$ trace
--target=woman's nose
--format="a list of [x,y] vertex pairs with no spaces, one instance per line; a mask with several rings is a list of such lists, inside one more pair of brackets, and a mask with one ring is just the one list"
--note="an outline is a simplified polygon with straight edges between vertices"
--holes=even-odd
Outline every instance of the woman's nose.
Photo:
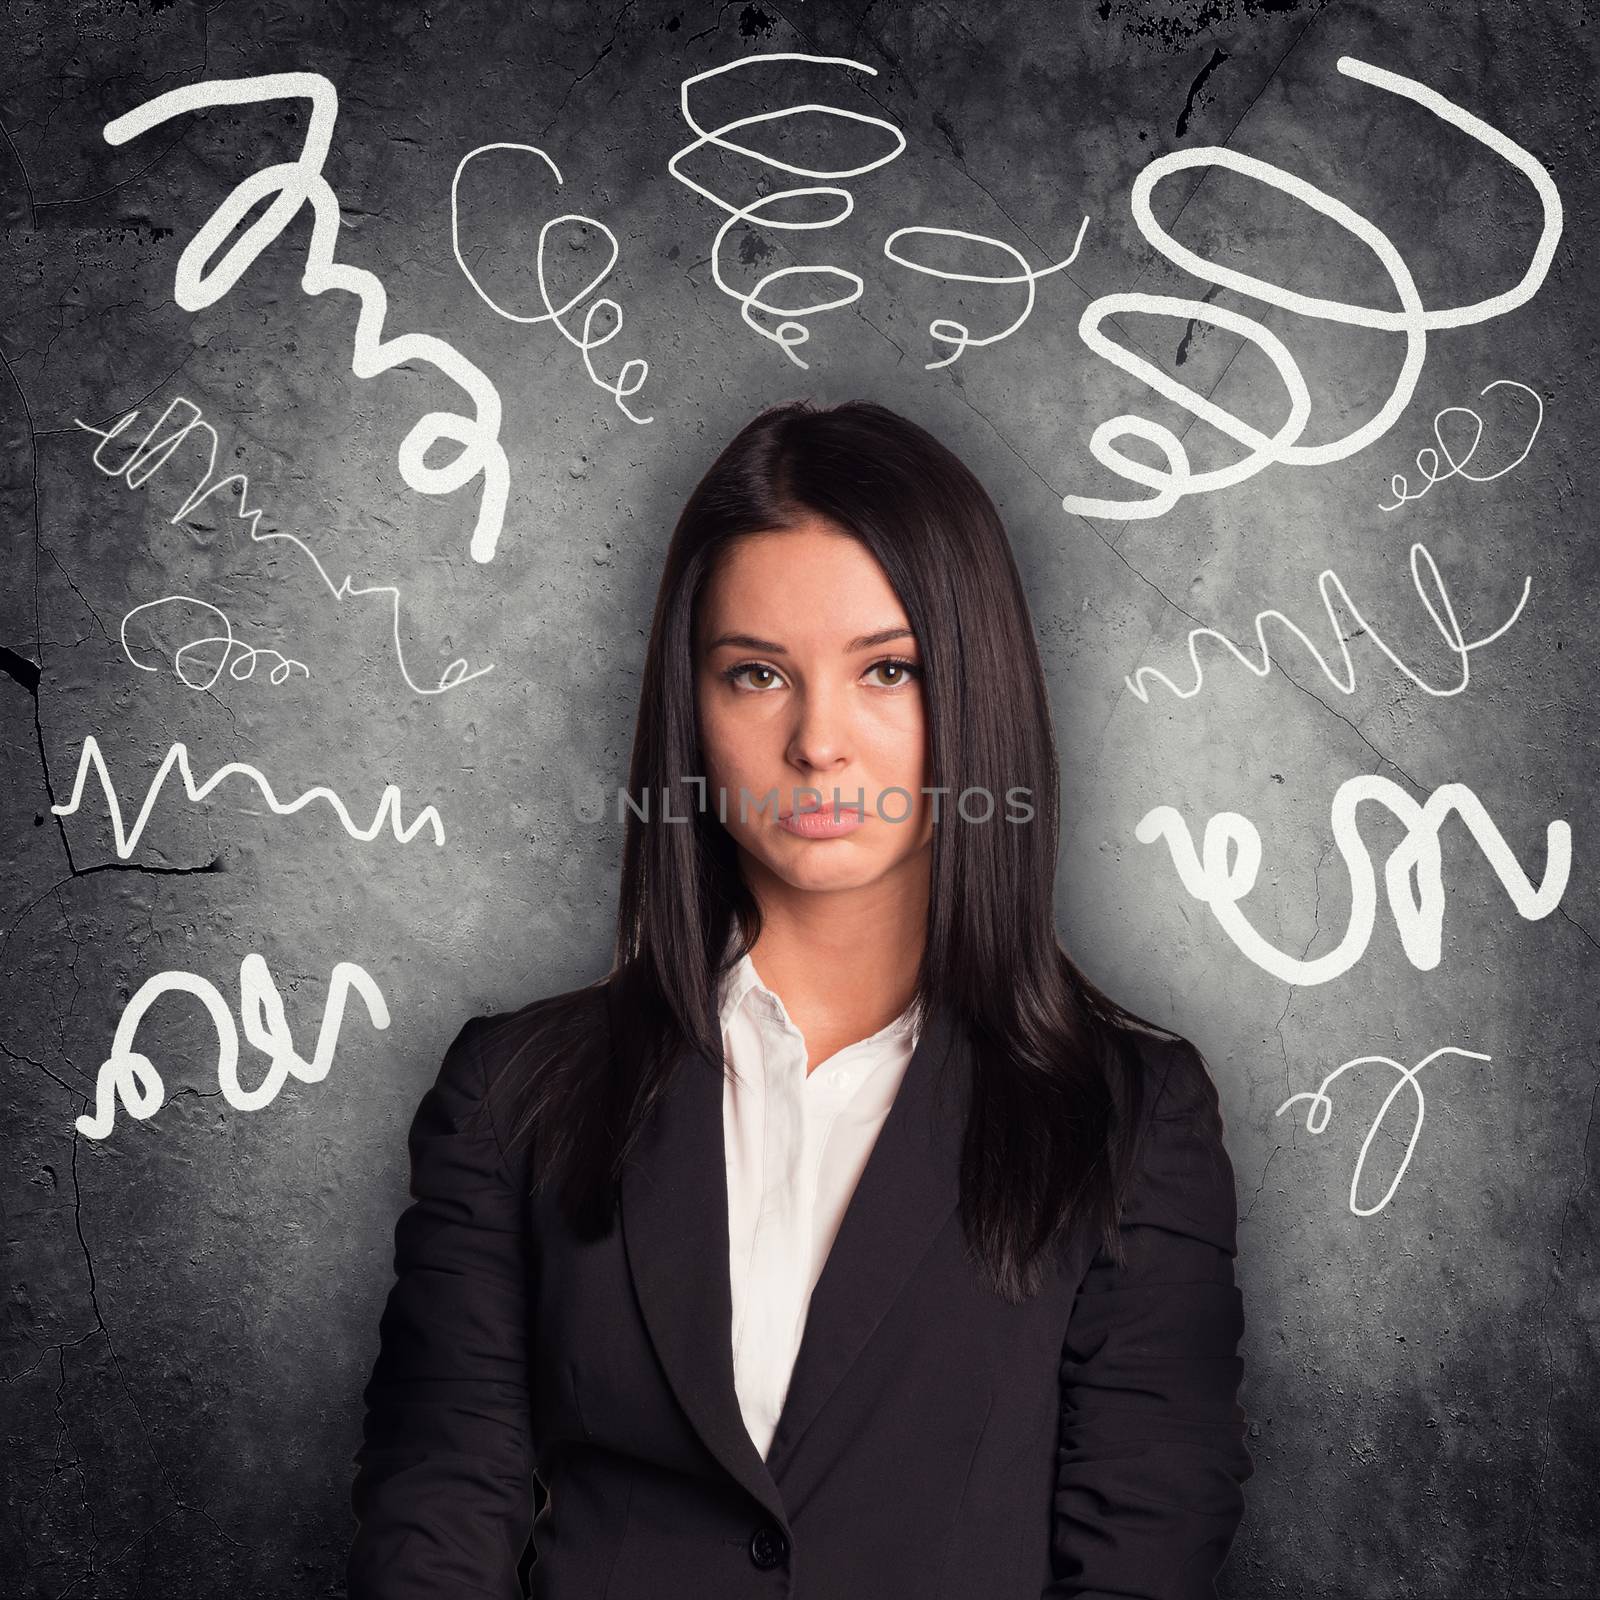
[[847,698],[838,686],[810,684],[794,697],[794,725],[788,747],[789,759],[795,764],[822,771],[838,767],[850,759]]

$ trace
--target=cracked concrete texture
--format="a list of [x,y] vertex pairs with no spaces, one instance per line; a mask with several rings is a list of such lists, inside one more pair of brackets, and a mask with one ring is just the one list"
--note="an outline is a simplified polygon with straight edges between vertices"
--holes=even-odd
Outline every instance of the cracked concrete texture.
[[[1063,752],[1062,928],[1069,947],[1118,996],[1205,1049],[1221,1087],[1240,1190],[1251,1508],[1224,1576],[1224,1597],[1600,1593],[1600,1556],[1589,1534],[1597,1435],[1593,300],[1586,271],[1594,28],[1579,4],[11,5],[1,77],[0,481],[11,583],[0,589],[0,1188],[6,1255],[4,1568],[19,1596],[338,1592],[351,1455],[405,1181],[404,1127],[465,1016],[584,981],[605,965],[617,838],[577,822],[572,800],[623,778],[643,635],[663,542],[709,456],[759,404],[868,395],[914,416],[954,445],[1005,514],[1035,609]],[[1550,167],[1567,230],[1545,286],[1508,318],[1434,334],[1417,394],[1394,429],[1354,459],[1280,469],[1143,522],[1067,515],[1063,493],[1127,494],[1088,455],[1104,418],[1126,411],[1191,422],[1084,350],[1075,324],[1095,294],[1140,288],[1260,310],[1180,272],[1140,238],[1127,203],[1136,173],[1156,154],[1223,143],[1290,168],[1355,206],[1399,243],[1429,305],[1492,293],[1519,276],[1538,228],[1522,181],[1465,140],[1334,72],[1346,52],[1424,80],[1517,140]],[[430,331],[495,379],[513,493],[491,565],[465,551],[477,488],[437,500],[411,493],[395,467],[396,445],[446,387],[421,370],[350,373],[352,301],[301,290],[303,218],[216,305],[191,315],[172,300],[182,245],[246,173],[297,151],[302,131],[279,107],[188,116],[113,150],[108,120],[183,82],[305,68],[339,86],[337,256],[380,274],[394,331]],[[1138,845],[1137,819],[1175,804],[1197,830],[1215,812],[1250,816],[1266,842],[1254,922],[1302,958],[1337,944],[1350,916],[1349,876],[1331,837],[1333,793],[1347,777],[1376,773],[1415,798],[1468,784],[1536,879],[1548,823],[1573,831],[1574,873],[1557,914],[1519,918],[1459,819],[1445,828],[1444,958],[1430,973],[1407,961],[1384,915],[1364,958],[1339,981],[1298,989],[1249,963],[1180,886],[1163,848]],[[810,372],[740,323],[708,258],[723,215],[665,171],[688,138],[678,84],[740,54],[792,50],[853,57],[877,76],[721,83],[700,112],[708,124],[797,99],[798,84],[907,134],[893,165],[851,181],[856,210],[829,233],[737,229],[730,275],[823,260],[860,272],[854,307],[811,318]],[[124,1006],[149,976],[189,970],[236,1009],[240,960],[264,955],[308,1053],[337,961],[372,973],[394,1016],[386,1034],[351,1006],[330,1075],[236,1113],[217,1085],[214,1035],[199,1006],[170,996],[138,1038],[166,1080],[167,1103],[100,1142],[76,1132]],[[471,292],[450,255],[449,192],[456,161],[496,139],[543,144],[565,179],[559,190],[525,166],[463,184],[463,250],[503,302],[535,306],[538,228],[560,212],[588,212],[616,233],[621,259],[602,289],[625,309],[618,336],[593,354],[610,379],[632,357],[650,362],[640,427],[586,379],[578,352],[549,329],[498,320]],[[1156,209],[1191,249],[1304,291],[1392,303],[1365,250],[1303,209],[1226,174],[1171,179]],[[217,430],[222,470],[247,473],[261,535],[290,532],[334,582],[399,583],[401,646],[421,678],[461,655],[495,670],[434,697],[414,694],[397,669],[392,618],[334,599],[304,552],[257,538],[219,501],[173,525],[200,462],[181,453],[138,488],[96,471],[78,418],[102,427],[184,396]],[[319,805],[276,817],[240,779],[193,806],[170,791],[127,861],[92,785],[82,810],[52,816],[93,734],[129,818],[175,740],[199,777],[239,760],[260,767],[280,796],[324,783],[369,818],[385,783],[444,819],[440,849],[356,841]],[[1547,417],[1533,451],[1494,484],[1443,483],[1400,513],[1378,509],[1443,408],[1514,378],[1539,392]],[[936,373],[933,317],[1004,326],[1021,296],[897,267],[883,238],[914,223],[1002,237],[1037,267],[1077,258],[1012,337]],[[1451,1043],[1491,1058],[1427,1068],[1425,1123],[1404,1178],[1383,1210],[1355,1217],[1347,1203],[1361,1144],[1393,1076],[1348,1073],[1321,1134],[1274,1114],[1364,1053],[1411,1063]],[[1394,380],[1395,337],[1268,312],[1313,397],[1310,438],[1370,416]],[[1283,415],[1270,369],[1223,328],[1122,318],[1117,336],[1259,427]],[[1354,692],[1343,694],[1281,625],[1262,680],[1203,644],[1205,688],[1184,702],[1123,680],[1142,664],[1189,676],[1185,638],[1212,625],[1253,654],[1253,618],[1276,607],[1338,661],[1317,575],[1334,569],[1363,621],[1342,614]],[[194,611],[139,632],[141,672],[123,652],[122,618],[175,592],[224,611],[241,644],[306,663],[277,684],[256,671],[188,688],[173,653],[217,620]],[[1464,693],[1435,697],[1405,680],[1374,643],[1437,685],[1460,677],[1408,569],[1421,540],[1436,558],[1468,639],[1525,613],[1474,661]],[[1375,1143],[1363,1203],[1381,1194],[1407,1142],[1399,1106]],[[882,152],[882,134],[847,125],[806,148],[852,166]],[[726,194],[758,193],[746,161],[698,155],[691,171]],[[605,263],[593,232],[559,247],[568,293]],[[1362,833],[1380,861],[1401,840],[1394,817],[1365,808]],[[1202,466],[1234,455],[1203,423],[1184,433]]]

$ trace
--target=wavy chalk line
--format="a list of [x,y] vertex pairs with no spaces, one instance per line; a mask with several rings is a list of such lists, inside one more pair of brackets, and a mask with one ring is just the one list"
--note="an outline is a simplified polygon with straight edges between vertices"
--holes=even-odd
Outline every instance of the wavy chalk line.
[[1385,863],[1385,879],[1390,905],[1407,958],[1420,970],[1433,970],[1440,960],[1444,898],[1439,830],[1452,811],[1462,818],[1520,914],[1530,921],[1549,915],[1561,901],[1571,868],[1571,829],[1564,819],[1547,824],[1546,868],[1536,890],[1478,797],[1464,783],[1443,784],[1420,806],[1399,785],[1379,775],[1362,774],[1342,782],[1332,805],[1332,828],[1352,884],[1349,927],[1337,948],[1310,961],[1279,951],[1258,933],[1237,905],[1254,887],[1262,856],[1261,836],[1249,818],[1234,812],[1218,813],[1206,824],[1202,862],[1181,812],[1167,804],[1150,809],[1140,820],[1134,833],[1141,844],[1164,838],[1185,891],[1207,905],[1238,948],[1260,968],[1290,984],[1317,985],[1342,975],[1364,955],[1375,924],[1376,890],[1372,864],[1356,823],[1356,810],[1363,801],[1380,802],[1406,826],[1407,834]]
[[[468,673],[465,657],[450,662],[435,688],[424,688],[411,679],[400,638],[400,589],[392,585],[355,586],[350,573],[336,586],[313,550],[291,532],[259,532],[260,509],[249,506],[249,476],[238,471],[212,482],[217,467],[218,434],[195,403],[180,395],[169,404],[124,462],[112,466],[101,458],[106,446],[134,424],[141,412],[135,409],[104,430],[74,418],[76,426],[100,438],[91,460],[106,476],[123,478],[130,488],[138,488],[165,464],[189,436],[198,431],[207,443],[206,469],[195,488],[167,521],[176,526],[209,497],[233,485],[239,486],[235,517],[249,524],[249,538],[256,543],[281,538],[292,543],[308,557],[335,600],[341,602],[348,596],[386,594],[391,597],[394,650],[402,675],[414,693],[430,695],[444,692],[493,671],[492,664]],[[123,648],[135,666],[141,666],[127,649],[126,623],[142,606],[126,614],[123,620]],[[171,433],[162,433],[175,412],[183,411],[188,415],[173,424]],[[154,606],[187,596],[171,595],[144,604]]]
[[[1162,516],[1185,496],[1238,485],[1274,464],[1323,465],[1348,458],[1387,433],[1412,397],[1423,367],[1429,330],[1464,326],[1496,318],[1532,299],[1547,275],[1564,222],[1560,194],[1545,167],[1505,135],[1417,81],[1344,55],[1336,62],[1340,74],[1410,100],[1503,158],[1528,179],[1541,203],[1541,233],[1526,271],[1515,287],[1472,304],[1427,310],[1404,258],[1386,234],[1361,214],[1284,168],[1215,145],[1171,152],[1151,162],[1134,181],[1130,204],[1135,223],[1146,241],[1167,259],[1202,280],[1311,319],[1404,334],[1407,347],[1394,388],[1374,417],[1341,438],[1319,445],[1299,445],[1310,414],[1310,394],[1302,371],[1285,344],[1260,321],[1201,300],[1145,293],[1116,293],[1097,298],[1084,309],[1078,335],[1093,352],[1248,450],[1240,461],[1206,472],[1194,472],[1181,437],[1166,425],[1130,413],[1106,420],[1093,431],[1088,448],[1098,462],[1129,482],[1154,491],[1152,498],[1130,502],[1067,494],[1062,507],[1081,515],[1132,521]],[[1149,199],[1156,184],[1169,173],[1219,166],[1286,194],[1337,223],[1369,249],[1390,278],[1402,309],[1387,311],[1303,294],[1203,258],[1179,244],[1155,219]],[[1256,346],[1277,371],[1289,402],[1288,414],[1275,433],[1268,435],[1106,337],[1100,326],[1106,318],[1139,313],[1183,319],[1224,328]],[[1149,465],[1121,451],[1118,440],[1140,438],[1161,452],[1165,466]]]
[[169,771],[177,767],[190,803],[198,803],[228,776],[238,774],[252,780],[275,815],[290,815],[318,799],[332,806],[347,834],[361,842],[371,842],[387,824],[398,842],[407,843],[425,827],[431,827],[437,847],[445,844],[443,824],[434,806],[425,806],[408,825],[402,826],[402,795],[397,785],[386,785],[370,828],[358,828],[338,794],[326,786],[314,786],[287,803],[279,801],[266,777],[256,768],[246,763],[226,763],[201,785],[196,785],[185,744],[174,742],[150,783],[132,831],[125,834],[120,804],[104,758],[93,734],[83,740],[71,798],[66,804],[51,805],[52,813],[66,817],[78,812],[91,766],[97,773],[115,835],[117,855],[126,861],[137,847]]
[[[716,287],[740,303],[740,316],[755,332],[777,344],[797,367],[810,370],[794,349],[809,340],[810,330],[798,319],[847,306],[862,296],[865,281],[857,274],[833,264],[815,263],[777,269],[762,276],[749,291],[742,293],[723,276],[723,248],[728,232],[743,221],[774,229],[809,230],[833,228],[854,212],[854,198],[848,189],[832,185],[793,187],[763,195],[742,207],[688,177],[679,163],[708,144],[795,176],[818,178],[857,177],[897,159],[908,145],[904,135],[888,120],[837,106],[810,102],[734,119],[711,131],[702,125],[690,107],[690,89],[704,81],[755,63],[798,62],[842,67],[876,76],[876,68],[851,58],[776,51],[745,56],[684,79],[680,85],[681,116],[698,137],[668,159],[668,172],[681,183],[730,214],[713,240],[710,262]],[[1085,215],[1069,257],[1035,272],[1013,246],[994,238],[961,230],[919,225],[897,229],[884,241],[883,254],[901,266],[948,281],[996,284],[1027,283],[1027,302],[1021,314],[1003,331],[984,338],[974,337],[964,324],[949,318],[935,318],[927,330],[936,341],[953,347],[945,358],[924,364],[926,371],[948,366],[968,348],[993,344],[1011,335],[1027,321],[1035,304],[1035,281],[1070,265],[1077,257],[1089,219]],[[799,166],[725,136],[748,126],[796,117],[809,112],[870,125],[885,131],[896,143],[890,152],[859,166],[834,169]],[[895,254],[895,241],[914,235],[954,237],[989,246],[1010,256],[1021,270],[1013,275],[969,274],[935,268]],[[762,296],[768,285],[792,275],[830,276],[850,283],[850,291],[839,298],[794,306],[772,304]],[[826,196],[842,207],[833,215],[807,221],[785,221],[769,214],[774,206],[813,196]],[[752,309],[783,320],[771,331],[755,320]]]
[[[1522,451],[1512,460],[1494,472],[1476,475],[1466,469],[1475,455],[1484,433],[1484,420],[1471,407],[1447,406],[1435,413],[1432,426],[1437,447],[1423,447],[1415,455],[1416,466],[1423,479],[1423,487],[1411,494],[1407,475],[1396,473],[1391,479],[1391,491],[1396,497],[1393,503],[1379,502],[1379,509],[1390,512],[1423,497],[1438,483],[1456,476],[1479,484],[1493,481],[1509,473],[1524,461],[1531,450],[1542,425],[1544,410],[1542,399],[1532,388],[1515,380],[1497,379],[1484,386],[1479,392],[1479,399],[1500,386],[1519,389],[1532,399],[1537,409],[1534,426]],[[1458,459],[1444,439],[1442,423],[1449,415],[1469,418],[1475,430],[1470,444]],[[1447,471],[1439,471],[1441,456],[1448,464]]]
[[[1500,638],[1518,619],[1531,591],[1531,575],[1525,576],[1522,594],[1511,616],[1489,635],[1466,641],[1435,561],[1422,542],[1411,545],[1410,560],[1413,583],[1436,628],[1462,663],[1459,684],[1439,689],[1418,676],[1384,641],[1376,629],[1366,620],[1334,568],[1324,568],[1317,581],[1329,622],[1345,666],[1343,682],[1310,638],[1290,618],[1276,608],[1257,612],[1254,625],[1260,652],[1260,666],[1246,656],[1225,634],[1204,625],[1188,631],[1188,653],[1196,674],[1193,688],[1181,689],[1159,669],[1143,666],[1124,680],[1132,694],[1148,705],[1149,697],[1143,682],[1147,677],[1161,682],[1180,700],[1195,697],[1204,685],[1204,672],[1195,644],[1203,636],[1219,640],[1249,671],[1264,679],[1274,666],[1262,625],[1267,618],[1275,618],[1297,637],[1335,688],[1347,695],[1355,691],[1355,666],[1333,596],[1336,590],[1345,611],[1363,633],[1417,686],[1433,696],[1448,697],[1464,691],[1470,680],[1469,655]],[[1423,584],[1418,562],[1426,562],[1444,612],[1443,618]]]
[[[499,316],[516,323],[530,325],[549,320],[581,352],[591,382],[612,395],[621,411],[636,423],[649,424],[654,417],[636,417],[623,400],[639,391],[648,376],[648,362],[638,357],[625,362],[614,386],[599,376],[589,352],[620,334],[624,314],[619,303],[606,296],[587,307],[581,336],[572,334],[561,318],[603,282],[615,267],[621,253],[615,235],[602,221],[586,215],[570,213],[551,219],[540,229],[535,260],[540,296],[546,308],[543,314],[521,315],[504,308],[486,292],[464,258],[460,249],[458,193],[462,173],[471,161],[489,151],[511,150],[537,155],[548,165],[558,185],[564,181],[553,159],[539,147],[513,142],[494,142],[474,148],[459,160],[451,184],[450,201],[452,250],[458,266],[479,298]],[[551,229],[567,221],[594,227],[604,233],[612,249],[609,262],[558,309],[551,302],[545,274],[546,239]],[[602,309],[609,309],[617,320],[609,332],[594,340],[590,336],[593,320]],[[630,384],[629,373],[638,368],[636,377]]]
[[[1360,1056],[1346,1062],[1324,1077],[1317,1089],[1293,1094],[1277,1108],[1275,1115],[1281,1115],[1298,1100],[1310,1101],[1305,1125],[1310,1133],[1320,1134],[1326,1126],[1333,1109],[1332,1101],[1325,1092],[1328,1085],[1346,1071],[1363,1064],[1380,1064],[1393,1068],[1399,1076],[1377,1113],[1362,1145],[1351,1183],[1349,1207],[1358,1216],[1370,1216],[1387,1206],[1405,1173],[1423,1126],[1425,1100],[1415,1077],[1421,1069],[1447,1053],[1488,1063],[1489,1055],[1445,1045],[1435,1050],[1413,1066],[1407,1067],[1383,1055]],[[1406,1150],[1388,1190],[1375,1206],[1363,1209],[1357,1205],[1356,1198],[1369,1149],[1396,1097],[1408,1085],[1415,1096],[1416,1120]]]
[[308,1061],[295,1051],[280,994],[262,955],[252,951],[241,960],[240,1013],[248,1040],[270,1058],[267,1074],[255,1090],[244,1090],[238,1082],[238,1034],[232,1017],[218,989],[203,977],[173,969],[147,979],[130,1001],[119,1019],[110,1054],[97,1073],[95,1114],[78,1116],[74,1125],[86,1138],[102,1139],[112,1131],[118,1098],[133,1119],[146,1120],[161,1108],[166,1095],[163,1080],[150,1059],[133,1048],[139,1025],[154,1002],[168,992],[190,993],[201,1001],[213,1021],[219,1046],[217,1066],[219,1086],[228,1103],[239,1110],[255,1110],[273,1100],[289,1076],[311,1084],[326,1078],[342,1025],[347,995],[353,990],[364,1000],[374,1028],[385,1031],[391,1022],[386,1002],[374,979],[355,962],[338,962],[332,970],[327,1001],[313,1057]]
[[[509,494],[509,464],[498,438],[502,405],[495,384],[472,362],[443,340],[420,333],[381,338],[387,310],[386,289],[374,273],[334,261],[334,249],[341,224],[338,198],[322,175],[339,106],[333,82],[317,72],[289,72],[187,85],[161,95],[109,122],[103,131],[108,144],[121,145],[176,116],[222,105],[247,105],[302,98],[311,102],[305,142],[298,160],[267,167],[240,182],[199,229],[180,256],[174,280],[175,299],[184,310],[197,311],[219,300],[308,203],[314,217],[301,288],[313,297],[334,289],[354,295],[359,303],[351,366],[363,381],[409,362],[429,366],[454,382],[474,404],[472,418],[438,410],[424,415],[403,438],[397,458],[402,479],[418,494],[449,495],[481,475],[484,490],[469,549],[475,562],[493,560]],[[445,465],[429,466],[427,452],[446,440],[460,445],[460,451]],[[241,232],[237,231],[268,196],[272,203]]]

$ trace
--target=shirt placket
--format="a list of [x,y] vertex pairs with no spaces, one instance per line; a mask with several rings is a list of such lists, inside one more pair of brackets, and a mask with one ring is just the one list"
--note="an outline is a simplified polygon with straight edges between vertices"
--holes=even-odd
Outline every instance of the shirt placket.
[[764,1101],[761,1205],[756,1224],[743,1341],[748,1358],[762,1375],[763,1408],[769,1426],[775,1426],[787,1386],[777,1352],[791,1351],[796,1341],[798,1305],[795,1263],[806,1260],[806,1177],[808,1146],[805,1107],[800,1091],[805,1079],[805,1045],[802,1037],[771,996],[759,996],[764,1019],[762,1065]]
[[783,1194],[782,1226],[767,1238],[775,1253],[768,1264],[773,1281],[782,1287],[774,1296],[773,1336],[791,1359],[772,1368],[774,1382],[768,1411],[774,1427],[792,1374],[792,1358],[800,1343],[810,1298],[819,1182],[825,1146],[835,1118],[849,1098],[864,1069],[857,1059],[863,1045],[848,1046],[809,1074],[806,1069],[806,1044],[777,1001],[776,1017],[784,1040],[780,1061],[769,1088],[783,1103],[787,1142],[780,1148],[777,1189]]

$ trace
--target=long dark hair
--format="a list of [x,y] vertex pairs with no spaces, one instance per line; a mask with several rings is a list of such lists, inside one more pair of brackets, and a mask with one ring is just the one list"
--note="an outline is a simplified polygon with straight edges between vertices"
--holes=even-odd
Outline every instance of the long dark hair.
[[[1083,1221],[1122,1264],[1119,1221],[1144,1086],[1129,1028],[1174,1037],[1107,998],[1073,963],[1056,934],[1054,892],[1059,841],[1059,772],[1043,671],[1020,578],[999,513],[974,475],[925,429],[887,409],[861,400],[821,409],[802,399],[764,409],[722,451],[683,506],[666,553],[643,671],[631,763],[613,970],[592,986],[525,1006],[502,1080],[513,1099],[511,1143],[532,1145],[532,1184],[558,1187],[569,1219],[589,1236],[610,1229],[620,1165],[688,1045],[712,1063],[723,1059],[713,994],[731,935],[736,957],[755,946],[761,912],[738,870],[732,837],[684,781],[705,771],[699,743],[693,642],[700,598],[721,556],[736,539],[818,513],[863,543],[894,587],[920,646],[932,786],[948,790],[933,831],[927,933],[914,1003],[922,1017],[941,1006],[972,1047],[961,1170],[961,1215],[969,1247],[997,1293],[1015,1302],[1039,1290],[1045,1251]],[[1035,816],[1024,824],[969,822],[954,798],[969,787],[998,798],[1018,786],[1027,789]],[[683,826],[644,821],[635,808],[670,791]]]

